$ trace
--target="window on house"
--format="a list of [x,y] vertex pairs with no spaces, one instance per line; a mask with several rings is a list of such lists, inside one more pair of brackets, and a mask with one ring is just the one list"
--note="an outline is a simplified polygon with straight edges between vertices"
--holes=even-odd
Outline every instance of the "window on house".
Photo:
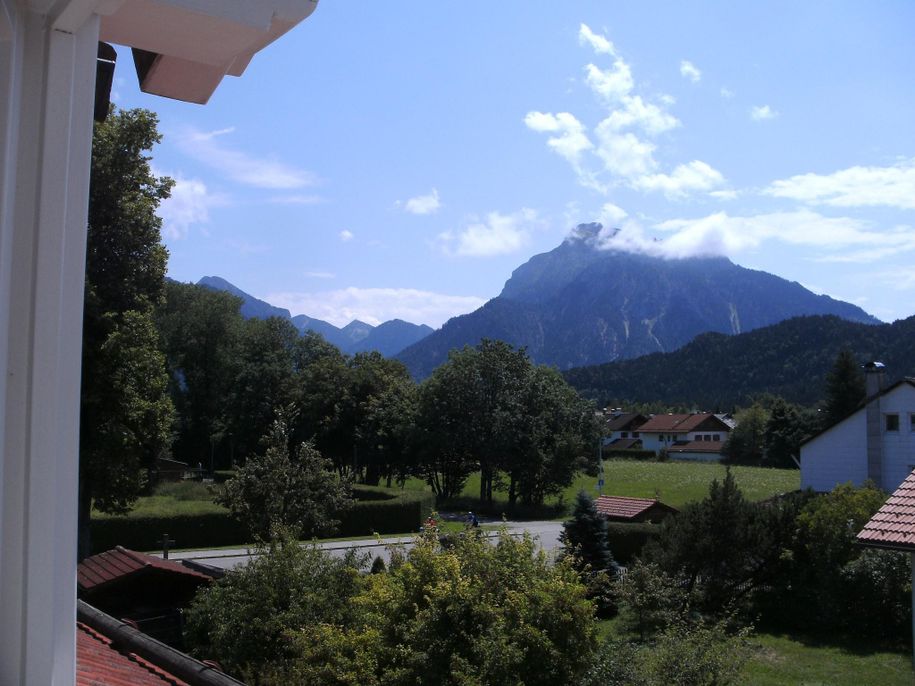
[[889,432],[894,430],[894,432],[899,430],[899,414],[885,414],[885,430]]
[[628,438],[628,432],[623,431],[622,433],[621,431],[621,438]]
[[720,434],[716,434],[713,436],[713,440],[716,441],[720,441],[721,439]]
[[910,426],[912,431],[915,431],[915,413],[911,413],[913,414],[910,414]]
[[[639,432],[633,432],[632,435],[633,438],[639,438]],[[914,414],[913,416],[915,416]]]

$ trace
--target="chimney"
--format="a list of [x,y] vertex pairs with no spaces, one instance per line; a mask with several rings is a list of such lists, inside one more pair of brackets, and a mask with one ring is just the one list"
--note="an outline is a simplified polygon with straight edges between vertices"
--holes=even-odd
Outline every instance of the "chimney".
[[878,488],[883,488],[882,479],[882,457],[883,419],[881,411],[881,393],[885,387],[885,366],[882,362],[872,361],[864,365],[865,373],[865,388],[867,401],[866,412],[867,478],[873,481]]
[[884,390],[885,386],[885,366],[882,362],[874,361],[864,364],[865,376],[865,389],[866,397],[870,398]]

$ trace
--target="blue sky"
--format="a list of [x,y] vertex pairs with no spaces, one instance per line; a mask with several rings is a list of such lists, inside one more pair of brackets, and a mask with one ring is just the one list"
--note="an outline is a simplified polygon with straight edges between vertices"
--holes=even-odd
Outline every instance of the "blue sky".
[[598,221],[623,229],[607,246],[677,258],[693,255],[726,255],[740,265],[764,270],[860,306],[887,322],[915,314],[915,40],[915,4],[907,2],[615,2],[368,2],[322,0],[310,18],[256,56],[241,79],[228,76],[206,107],[147,96],[138,92],[129,53],[121,50],[113,97],[120,107],[146,107],[158,112],[163,141],[154,152],[154,168],[178,181],[173,198],[161,207],[172,278],[188,281],[215,274],[276,305],[342,326],[355,317],[374,324],[396,317],[436,327],[496,296],[515,267],[560,243],[576,223]]

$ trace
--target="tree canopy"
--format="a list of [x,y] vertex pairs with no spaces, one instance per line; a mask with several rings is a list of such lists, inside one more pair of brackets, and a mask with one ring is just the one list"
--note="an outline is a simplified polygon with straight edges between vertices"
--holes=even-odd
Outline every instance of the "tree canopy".
[[173,408],[167,392],[168,380],[153,321],[153,309],[162,299],[167,253],[160,240],[161,221],[155,213],[160,201],[168,197],[173,182],[153,175],[147,153],[159,140],[154,113],[138,110],[113,110],[104,123],[95,123],[91,168],[84,309],[80,433],[79,553],[82,558],[89,552],[88,525],[91,506],[110,513],[124,512],[141,492],[143,481],[141,469],[168,451]]

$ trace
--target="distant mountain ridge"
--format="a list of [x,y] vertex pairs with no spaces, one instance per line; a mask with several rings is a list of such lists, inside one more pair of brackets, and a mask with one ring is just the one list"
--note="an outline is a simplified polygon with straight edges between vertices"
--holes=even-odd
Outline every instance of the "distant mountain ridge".
[[701,335],[677,351],[568,370],[562,374],[581,394],[602,404],[619,403],[659,402],[672,406],[689,406],[710,410],[728,411],[735,405],[748,406],[753,396],[765,393],[779,395],[792,402],[811,405],[825,398],[825,378],[842,348],[850,350],[860,364],[881,360],[886,366],[888,384],[907,376],[915,376],[915,316],[889,324],[871,325],[847,321],[835,316],[803,316],[734,336],[712,333]]
[[376,327],[356,319],[340,329],[328,322],[303,315],[292,316],[288,309],[276,307],[245,292],[233,284],[218,276],[205,276],[198,281],[196,285],[216,290],[225,291],[242,299],[241,313],[244,318],[266,318],[274,316],[289,320],[300,332],[311,331],[319,334],[343,352],[349,354],[375,350],[387,357],[392,357],[405,348],[432,333],[433,329],[426,325],[417,325],[396,319],[385,322]]
[[581,224],[561,245],[549,252],[537,255],[515,270],[500,294],[470,314],[451,319],[442,328],[398,354],[416,378],[423,378],[446,359],[449,350],[479,343],[482,338],[497,338],[527,349],[533,360],[565,369],[677,350],[698,335],[709,331],[736,334],[767,326],[795,316],[830,314],[861,323],[876,324],[880,322],[857,306],[810,292],[801,285],[764,272],[746,269],[723,257],[667,259],[597,247],[601,224]]

